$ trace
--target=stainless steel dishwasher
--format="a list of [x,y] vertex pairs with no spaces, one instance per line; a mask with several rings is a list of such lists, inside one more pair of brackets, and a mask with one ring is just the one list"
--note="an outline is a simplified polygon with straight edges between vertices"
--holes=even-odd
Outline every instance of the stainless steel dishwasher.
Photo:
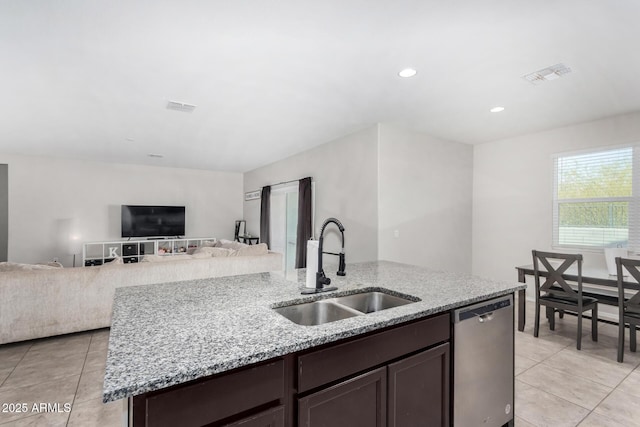
[[505,425],[514,419],[513,411],[514,389],[514,324],[513,295],[508,295],[455,310],[453,319],[454,325],[454,402],[453,421],[455,427],[496,427]]

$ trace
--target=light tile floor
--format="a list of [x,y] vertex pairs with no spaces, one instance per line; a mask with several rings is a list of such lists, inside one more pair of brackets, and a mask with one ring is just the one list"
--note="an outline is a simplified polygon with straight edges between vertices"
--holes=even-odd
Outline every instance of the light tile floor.
[[[107,329],[52,338],[0,346],[0,426],[80,426],[85,427],[98,426],[102,427],[121,426],[121,414],[123,405],[120,401],[104,405],[101,398],[108,343],[109,332]],[[40,408],[41,403],[59,405]],[[27,412],[17,412],[25,403]],[[20,408],[16,408],[15,404],[19,404]]]
[[550,331],[542,313],[539,337],[533,338],[534,303],[527,302],[526,326],[523,332],[515,331],[515,369],[516,373],[515,398],[516,427],[542,426],[559,427],[568,426],[593,427],[597,426],[626,427],[640,426],[640,352],[631,353],[628,344],[628,331],[623,364],[617,363],[617,326],[598,322],[598,343],[591,340],[591,320],[583,321],[582,351],[576,349],[577,317],[568,315],[561,319],[556,318],[556,331]]
[[[598,426],[625,427],[640,426],[640,353],[630,353],[627,344],[624,364],[616,363],[617,326],[599,323],[599,342],[593,343],[590,337],[590,322],[584,322],[582,351],[577,351],[575,347],[576,317],[567,315],[563,320],[556,320],[556,331],[549,331],[546,321],[541,323],[540,338],[533,338],[533,304],[527,303],[527,325],[524,332],[515,332],[515,353],[516,385],[515,410],[517,427],[542,426],[558,427],[567,426],[593,427]],[[0,346],[0,404],[27,403],[27,412],[0,412],[0,426],[48,426],[121,427],[122,402],[103,404],[101,397],[109,330],[100,330],[60,337]],[[33,403],[58,403],[63,412],[33,411]],[[64,403],[70,404],[70,412],[64,412]]]

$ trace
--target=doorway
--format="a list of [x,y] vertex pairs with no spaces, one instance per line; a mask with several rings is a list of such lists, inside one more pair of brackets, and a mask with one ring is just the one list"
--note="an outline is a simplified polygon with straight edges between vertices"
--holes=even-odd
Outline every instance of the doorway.
[[291,271],[295,269],[295,265],[297,242],[298,208],[298,182],[277,187],[271,189],[270,210],[271,250],[282,253],[283,255],[283,269],[287,272]]
[[0,262],[4,262],[8,261],[8,164],[0,164]]

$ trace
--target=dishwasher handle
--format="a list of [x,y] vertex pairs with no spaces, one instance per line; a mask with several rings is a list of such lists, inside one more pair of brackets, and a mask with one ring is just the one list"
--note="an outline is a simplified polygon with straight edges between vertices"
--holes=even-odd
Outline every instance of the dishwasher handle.
[[493,318],[493,312],[488,312],[490,313],[483,314],[478,316],[478,321],[481,323],[483,323],[491,321]]

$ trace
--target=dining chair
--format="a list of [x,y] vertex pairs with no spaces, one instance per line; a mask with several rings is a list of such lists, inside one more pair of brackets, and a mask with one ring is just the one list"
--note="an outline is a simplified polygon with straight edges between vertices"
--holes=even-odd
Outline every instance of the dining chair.
[[[636,328],[640,323],[640,272],[638,268],[640,265],[640,260],[617,257],[616,260],[618,291],[619,322],[617,362],[623,363],[625,335],[625,324],[629,324],[630,334],[630,348],[631,352],[636,352]],[[624,280],[624,268],[638,283],[629,282]]]
[[[582,286],[582,264],[583,258],[581,254],[568,254],[545,252],[532,250],[535,284],[535,300],[536,306],[535,315],[534,336],[538,338],[540,318],[540,307],[544,305],[547,309],[546,313],[549,320],[550,330],[555,330],[555,311],[566,312],[576,312],[578,320],[577,329],[577,350],[581,349],[582,328],[583,312],[592,310],[592,340],[597,342],[597,299],[583,295]],[[577,266],[577,289],[569,285],[562,276],[575,262]],[[541,277],[545,277],[545,281],[541,285]],[[544,270],[540,270],[541,264]],[[561,263],[558,266],[558,259]]]

